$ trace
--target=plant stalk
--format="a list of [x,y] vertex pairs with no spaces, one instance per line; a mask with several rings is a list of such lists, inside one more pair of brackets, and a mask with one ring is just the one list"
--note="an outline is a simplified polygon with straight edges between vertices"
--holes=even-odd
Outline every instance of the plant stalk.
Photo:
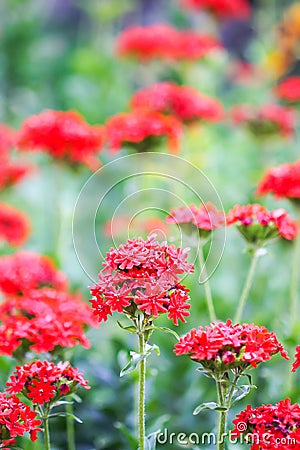
[[207,272],[205,262],[203,248],[203,244],[200,244],[199,254],[199,258],[201,275],[202,276],[204,280],[202,283],[200,278],[199,279],[200,284],[203,284],[205,292],[206,301],[209,313],[210,321],[214,323],[217,319],[217,318],[214,306],[213,299]]
[[[227,411],[219,411],[218,414],[218,418],[217,439],[216,446],[217,450],[224,450],[225,448],[226,427]],[[224,393],[223,391],[222,380],[216,380],[218,396],[218,402],[220,406],[226,406],[225,403]]]
[[[138,409],[138,426],[139,446],[139,450],[145,450],[145,391],[146,369],[146,360],[142,359],[139,365],[139,386]],[[138,334],[139,344],[139,352],[142,356],[145,352],[145,339],[144,332],[140,331]]]
[[256,249],[253,255],[248,273],[243,290],[241,295],[236,313],[234,319],[234,323],[239,323],[242,317],[243,311],[250,291],[254,278],[256,268],[259,257],[259,253]]

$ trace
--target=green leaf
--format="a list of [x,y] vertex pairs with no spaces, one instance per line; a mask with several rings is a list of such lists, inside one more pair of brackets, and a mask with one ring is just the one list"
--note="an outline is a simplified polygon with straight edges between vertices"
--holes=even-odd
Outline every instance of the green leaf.
[[138,441],[136,438],[128,429],[124,424],[120,422],[116,422],[114,425],[123,435],[127,440],[131,450],[136,450],[138,446]]
[[73,414],[61,412],[62,413],[57,413],[51,414],[50,413],[49,418],[60,417],[70,417],[72,418],[77,422],[81,424],[84,422],[79,418]]
[[213,376],[211,372],[207,370],[202,367],[198,367],[200,368],[197,368],[197,372],[198,371],[205,376],[209,378],[213,378]]
[[146,352],[147,356],[150,355],[153,350],[155,351],[158,356],[160,356],[160,348],[155,344],[149,344],[147,343],[145,347]]
[[121,322],[117,320],[117,323],[120,328],[133,334],[136,334],[136,328],[133,326],[124,326]]
[[140,362],[146,358],[147,358],[148,354],[146,353],[142,354],[132,351],[130,353],[130,359],[126,366],[122,369],[120,373],[120,377],[122,377],[134,371]]
[[209,402],[207,403],[203,403],[199,405],[194,409],[193,414],[194,415],[198,415],[201,411],[206,410],[225,411],[229,410],[225,407],[218,404],[214,402]]
[[244,398],[245,397],[250,393],[252,389],[256,389],[256,386],[254,385],[240,385],[242,386],[237,386],[237,390],[232,400],[232,404],[237,402]]
[[179,335],[173,330],[167,327],[160,327],[156,326],[152,325],[154,326],[146,327],[146,330],[158,330],[167,333],[172,334],[179,342],[180,338]]

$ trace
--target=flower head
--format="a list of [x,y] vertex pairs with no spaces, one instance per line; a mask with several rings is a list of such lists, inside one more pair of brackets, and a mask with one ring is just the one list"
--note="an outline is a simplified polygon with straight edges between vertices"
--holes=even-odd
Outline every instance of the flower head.
[[20,129],[17,141],[17,147],[22,150],[46,151],[55,159],[62,160],[72,165],[84,164],[94,171],[101,166],[97,156],[104,144],[104,131],[102,126],[89,126],[78,113],[73,111],[57,111],[47,110],[39,114],[34,115],[25,120]]
[[233,109],[232,114],[233,119],[236,124],[243,124],[252,133],[256,136],[263,137],[271,137],[279,135],[283,137],[289,137],[294,134],[295,124],[295,116],[293,111],[276,104],[270,104],[268,105],[264,105],[259,108],[256,108],[244,105],[238,105]]
[[250,205],[243,206],[237,205],[228,213],[226,221],[227,225],[235,224],[240,232],[246,240],[250,243],[258,245],[263,245],[268,240],[280,236],[288,240],[292,240],[296,238],[298,231],[298,223],[292,219],[284,209],[280,209],[269,211],[263,206],[259,204],[248,204]]
[[17,162],[11,158],[11,149],[15,146],[16,142],[16,134],[14,130],[5,125],[0,123],[0,189],[3,189],[15,184],[22,180],[27,175],[32,172],[32,167],[24,163]]
[[214,122],[220,120],[223,114],[223,107],[217,100],[204,95],[192,88],[187,86],[179,86],[175,84],[167,82],[162,82],[143,88],[134,95],[131,101],[132,108],[141,108],[160,112],[173,115],[183,122],[202,121],[209,121]]
[[[67,394],[75,392],[79,386],[89,389],[88,382],[84,379],[82,374],[78,372],[78,369],[72,367],[69,362],[60,362],[56,365],[51,362],[38,360],[22,366],[18,366],[6,384],[8,393],[15,394],[21,393],[35,404],[43,405],[46,403],[52,403],[62,398]],[[65,387],[69,387],[69,390]]]
[[183,250],[163,243],[161,244],[156,241],[155,236],[149,236],[145,241],[141,238],[129,240],[116,249],[112,249],[107,253],[103,269],[99,274],[99,282],[90,288],[91,293],[93,297],[91,302],[99,321],[105,321],[114,310],[124,314],[133,319],[140,310],[150,319],[155,318],[161,313],[166,313],[177,325],[179,320],[185,321],[184,316],[188,315],[188,291],[179,281],[179,275],[193,271],[193,266],[187,262],[187,249]]
[[177,208],[172,209],[170,214],[165,221],[169,224],[187,224],[189,228],[185,227],[186,231],[194,232],[192,230],[198,230],[201,236],[205,237],[214,229],[219,228],[224,225],[225,221],[225,217],[223,212],[218,210],[212,203],[208,202],[206,203],[202,203],[199,208],[193,204],[188,207],[184,206]]
[[275,93],[276,93],[278,98],[286,103],[292,104],[296,104],[300,102],[300,76],[291,76],[281,81],[275,89]]
[[88,326],[96,327],[96,322],[93,317],[93,313],[90,307],[78,296],[72,296],[68,293],[48,288],[43,288],[31,291],[25,295],[17,297],[10,297],[2,302],[0,306],[0,355],[7,355],[11,356],[15,354],[25,355],[29,350],[38,354],[42,352],[52,352],[62,348],[71,348],[77,345],[81,345],[86,348],[90,348],[90,343],[85,334],[85,328]]
[[295,360],[293,364],[292,372],[296,372],[296,371],[300,366],[300,346],[297,346],[296,349]]
[[4,240],[10,245],[15,246],[19,246],[23,244],[27,239],[29,234],[30,228],[30,224],[28,219],[26,215],[22,213],[15,208],[0,202],[0,241]]
[[30,292],[32,290],[47,286],[60,290],[65,290],[67,287],[67,281],[65,275],[56,269],[52,260],[48,257],[29,252],[22,251],[11,255],[0,257],[0,290],[6,295],[23,295]]
[[278,198],[287,197],[285,198],[296,199],[300,198],[300,160],[293,163],[287,163],[283,165],[273,168],[269,169],[265,174],[263,178],[260,182],[257,191],[258,195],[264,195],[270,193],[274,195]]
[[117,46],[117,51],[119,55],[133,57],[143,61],[149,61],[153,59],[163,59],[168,61],[185,60],[195,60],[205,56],[214,50],[221,48],[220,42],[212,36],[202,34],[188,30],[178,30],[168,25],[160,24],[157,24],[144,27],[138,26],[131,27],[122,32],[118,39]]
[[248,0],[183,0],[182,2],[185,7],[198,10],[206,9],[207,10],[216,16],[222,18],[238,18],[245,19],[249,17],[251,11],[250,6]]
[[14,395],[8,397],[7,393],[1,392],[0,395],[0,448],[6,447],[8,445],[13,445],[17,436],[22,436],[26,433],[30,432],[30,439],[34,442],[37,438],[37,432],[41,431],[40,424],[41,426],[41,421],[36,418],[36,412],[32,411],[29,406],[26,405],[22,402]]
[[[251,446],[250,450],[271,450],[275,449],[284,450],[290,450],[299,448],[300,442],[300,406],[297,404],[292,404],[289,398],[280,401],[274,405],[268,404],[253,409],[249,404],[246,409],[237,415],[233,422],[235,427],[231,434],[234,439],[241,435],[245,436]],[[244,424],[242,428],[240,424]]]
[[273,355],[280,353],[285,359],[289,359],[283,347],[278,341],[275,333],[269,331],[264,327],[251,324],[239,324],[233,325],[229,319],[226,323],[223,322],[213,323],[209,326],[204,327],[200,326],[198,330],[193,329],[178,342],[175,346],[175,354],[178,355],[188,354],[191,359],[201,363],[206,368],[212,371],[224,371],[239,367],[246,369],[251,367],[255,367],[260,363],[271,359]]
[[179,144],[182,133],[182,125],[177,119],[171,116],[166,116],[154,111],[139,110],[127,113],[118,114],[109,119],[106,124],[107,139],[109,147],[114,151],[119,151],[122,145],[132,147],[138,151],[146,151],[152,149],[164,139],[167,139],[168,147],[173,154],[179,152]]

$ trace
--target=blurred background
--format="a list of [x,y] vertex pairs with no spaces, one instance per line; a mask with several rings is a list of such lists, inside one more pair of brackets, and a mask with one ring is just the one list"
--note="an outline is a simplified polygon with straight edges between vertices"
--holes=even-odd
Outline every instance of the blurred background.
[[[128,111],[130,98],[137,89],[155,82],[168,80],[189,85],[206,94],[217,98],[228,112],[237,103],[248,103],[255,106],[274,101],[273,87],[288,75],[300,73],[300,17],[292,38],[286,36],[287,10],[296,2],[285,0],[251,1],[252,12],[248,19],[215,20],[205,11],[194,12],[183,7],[179,1],[155,0],[4,0],[0,5],[0,121],[17,129],[27,117],[47,109],[78,111],[89,124],[102,124],[116,113]],[[115,243],[127,239],[129,218],[146,208],[138,223],[130,225],[129,235],[145,235],[162,227],[149,221],[154,218],[164,221],[166,214],[148,208],[148,199],[141,194],[111,235],[108,224],[115,214],[115,208],[103,208],[96,217],[95,232],[101,253],[88,241],[84,257],[88,261],[89,271],[88,276],[80,265],[75,253],[72,238],[72,220],[75,203],[82,188],[91,175],[88,169],[73,170],[56,165],[46,154],[25,154],[21,157],[36,166],[32,175],[11,190],[1,192],[1,199],[27,213],[31,220],[32,232],[25,249],[51,256],[67,275],[74,291],[78,290],[89,300],[88,286],[101,268],[102,256]],[[113,318],[95,330],[87,331],[93,347],[89,350],[73,348],[72,361],[82,370],[92,386],[90,391],[81,393],[82,403],[76,405],[76,413],[84,422],[76,425],[77,450],[123,450],[132,448],[131,437],[135,426],[133,396],[136,373],[120,379],[119,372],[128,360],[128,350],[136,348],[135,338],[119,328]],[[226,212],[236,203],[244,204],[255,201],[256,186],[266,168],[298,159],[299,151],[297,138],[299,130],[289,139],[261,140],[244,128],[235,125],[228,114],[222,122],[189,127],[185,131],[179,155],[200,169],[214,187]],[[216,418],[213,411],[193,417],[192,410],[202,401],[215,401],[214,383],[196,371],[196,365],[184,357],[178,358],[173,355],[173,336],[155,333],[155,341],[161,349],[161,356],[154,355],[149,359],[147,385],[147,411],[148,433],[167,427],[172,432],[211,432]],[[154,62],[146,64],[116,55],[116,38],[123,30],[132,25],[149,25],[155,23],[167,23],[181,29],[190,28],[218,36],[226,49],[199,61],[174,63]],[[264,325],[277,332],[278,338],[290,350],[300,342],[300,321],[292,333],[287,308],[290,279],[291,243],[281,240],[271,246],[267,255],[261,258],[257,275],[244,316],[245,321]],[[244,251],[244,243],[234,228],[228,228],[224,255],[210,280],[218,316],[222,321],[233,315],[251,259]],[[287,395],[299,402],[299,376],[295,375],[293,388],[288,383],[290,366],[276,357],[271,363],[261,365],[254,375],[254,383],[260,387],[238,404],[232,416],[248,403],[255,405],[277,401]],[[185,280],[191,291],[191,315],[187,323],[175,330],[182,335],[192,327],[209,324],[203,290],[196,273]],[[51,422],[53,450],[66,450],[64,420]],[[112,194],[112,203],[118,204],[127,195],[134,192],[136,185],[132,182],[118,187]],[[14,365],[13,359],[1,357],[1,388]],[[294,214],[287,201],[268,198],[262,200],[267,207],[284,207]],[[137,189],[159,187],[158,180],[143,178]],[[195,201],[190,191],[183,188],[178,194],[187,205]],[[78,240],[84,239],[88,227],[82,219],[76,229]],[[108,163],[117,157],[105,148],[99,156],[103,164]],[[41,443],[22,440],[21,448],[35,450],[43,448]],[[175,229],[169,227],[161,232],[171,241],[178,243]],[[99,191],[109,182],[110,174],[107,170],[102,179],[98,175]],[[167,213],[176,202],[168,197],[161,201]],[[175,443],[162,445],[156,448],[184,448]],[[116,166],[121,178],[127,171],[121,163]],[[223,242],[216,232],[217,248],[221,249]],[[178,177],[187,180],[190,175],[179,171]],[[16,250],[5,247],[1,251],[5,254]],[[118,156],[128,155],[125,147]],[[162,317],[158,324],[166,325]],[[202,447],[195,445],[188,448],[198,449]]]

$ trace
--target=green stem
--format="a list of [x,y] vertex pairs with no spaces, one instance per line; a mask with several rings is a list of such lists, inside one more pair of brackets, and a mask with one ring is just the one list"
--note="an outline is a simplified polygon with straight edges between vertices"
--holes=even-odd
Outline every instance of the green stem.
[[253,254],[250,266],[248,273],[243,290],[241,295],[236,313],[234,319],[234,323],[239,323],[242,317],[242,315],[246,301],[248,297],[254,278],[254,276],[257,264],[259,258],[259,254],[258,250],[255,250]]
[[299,283],[299,273],[300,251],[300,235],[296,239],[296,243],[294,249],[292,268],[291,282],[290,291],[290,297],[291,303],[290,308],[291,320],[291,324],[294,325],[297,319],[298,315],[298,301],[299,293],[298,295]]
[[200,243],[199,255],[200,269],[201,273],[200,277],[203,277],[204,281],[202,283],[199,277],[199,282],[204,285],[205,295],[208,309],[211,323],[212,322],[216,322],[217,318],[214,306],[210,285],[208,278],[208,274],[206,268],[203,249],[203,244],[201,245]]
[[76,450],[75,441],[75,426],[74,421],[72,417],[74,413],[73,403],[69,403],[67,404],[66,405],[66,413],[68,414],[66,418],[67,434],[67,446],[68,450]]
[[45,450],[51,450],[50,443],[50,437],[49,424],[49,420],[48,416],[44,416],[43,419],[44,432]]
[[[139,387],[138,410],[138,424],[139,446],[139,450],[145,450],[145,390],[146,368],[146,361],[144,358],[139,365]],[[142,331],[138,333],[139,345],[139,352],[142,356],[145,352],[145,337]]]
[[[217,441],[216,446],[217,450],[224,450],[225,448],[225,443],[226,425],[227,411],[219,411],[218,414],[218,420],[217,437]],[[216,380],[218,396],[218,402],[220,406],[226,406],[225,403],[224,393],[223,390],[222,381]]]

